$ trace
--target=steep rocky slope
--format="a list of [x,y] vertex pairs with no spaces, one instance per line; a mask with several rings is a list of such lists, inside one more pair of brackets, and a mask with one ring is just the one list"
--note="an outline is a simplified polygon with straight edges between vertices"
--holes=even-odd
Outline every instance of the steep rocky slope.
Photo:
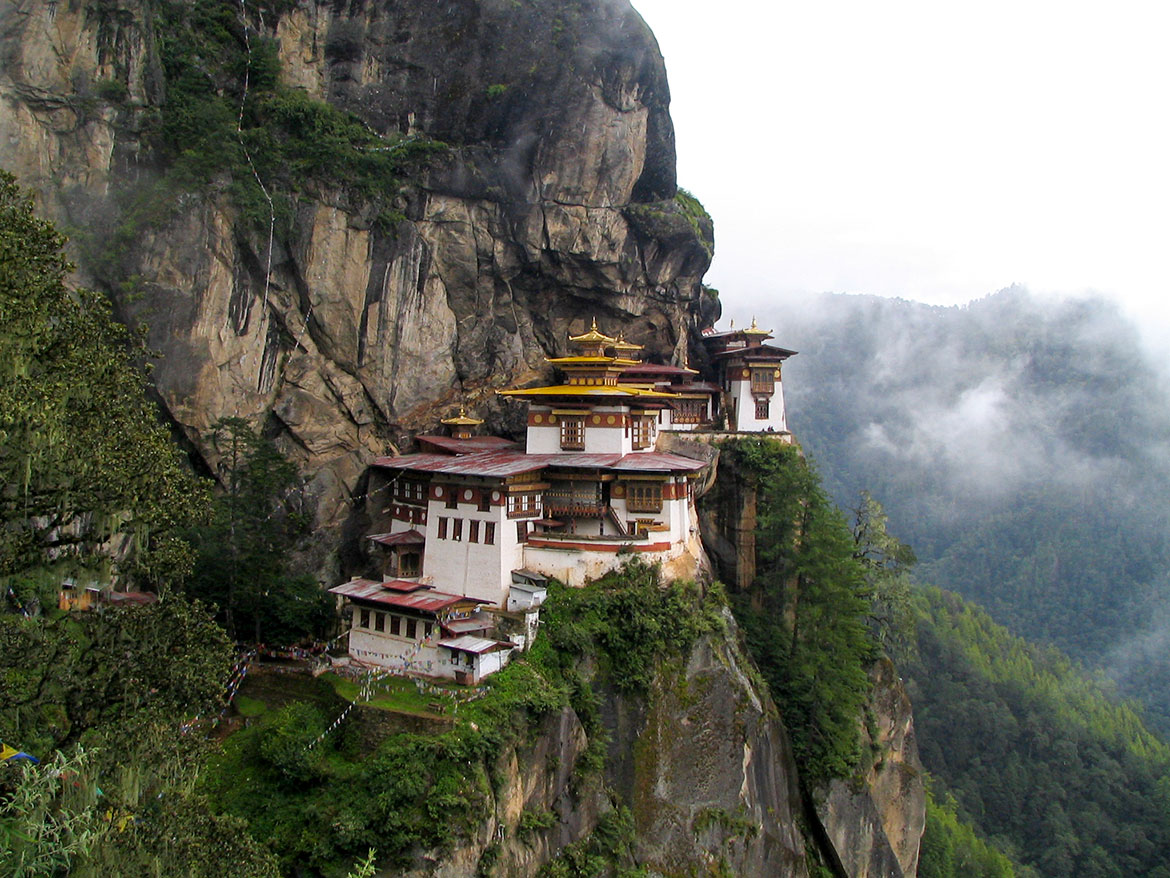
[[[548,717],[530,741],[508,752],[502,759],[491,816],[473,837],[448,854],[424,857],[412,877],[471,878],[487,853],[498,875],[530,875],[569,844],[580,842],[598,827],[599,817],[614,806],[629,808],[634,824],[633,858],[654,875],[731,875],[797,878],[828,873],[843,878],[911,878],[916,874],[924,795],[912,723],[904,690],[886,663],[874,671],[874,701],[882,760],[860,784],[835,783],[816,809],[807,807],[785,729],[740,646],[730,612],[724,611],[725,632],[702,637],[681,661],[664,661],[644,696],[602,691],[602,734],[608,738],[604,779],[581,774],[577,767],[590,741],[571,708]],[[524,814],[554,813],[551,827],[534,833],[521,829]]]
[[[223,416],[242,416],[264,425],[303,466],[319,526],[340,525],[370,460],[464,399],[497,430],[515,427],[517,413],[500,405],[493,390],[545,374],[544,356],[563,352],[567,335],[592,314],[659,358],[680,357],[700,306],[699,281],[710,260],[711,223],[675,200],[674,144],[665,71],[652,34],[625,0],[334,2],[229,3],[200,0],[188,12],[162,0],[99,0],[47,3],[19,0],[0,9],[0,163],[37,191],[47,213],[75,234],[79,279],[110,292],[123,319],[148,327],[150,344],[163,354],[153,377],[165,409],[196,452],[215,470],[209,428]],[[159,46],[177,19],[207,30],[212,11],[225,45],[249,56],[215,81],[220,96],[258,88],[262,47],[279,62],[279,87],[354,113],[370,131],[399,143],[425,137],[445,144],[403,179],[386,213],[372,217],[370,202],[346,194],[347,180],[318,180],[295,190],[286,222],[248,221],[233,193],[249,181],[227,168],[202,186],[156,185],[183,156],[184,143],[163,143],[176,90]],[[213,77],[211,59],[198,57],[199,70]]]

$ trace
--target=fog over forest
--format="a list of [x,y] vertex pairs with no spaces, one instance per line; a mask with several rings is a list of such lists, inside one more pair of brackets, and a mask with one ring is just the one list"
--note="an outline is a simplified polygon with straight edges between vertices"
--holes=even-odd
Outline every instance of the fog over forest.
[[997,620],[1026,636],[1055,643],[1089,665],[1105,667],[1126,693],[1145,699],[1164,731],[1170,714],[1170,698],[1156,682],[1169,668],[1165,647],[1170,641],[1170,521],[1165,502],[1170,483],[1170,382],[1162,361],[1142,344],[1138,328],[1105,299],[1043,299],[1015,286],[962,307],[939,307],[868,296],[822,295],[759,315],[761,326],[775,330],[777,343],[801,352],[786,365],[785,386],[792,428],[822,472],[826,485],[844,509],[855,507],[859,490],[868,489],[887,507],[894,532],[913,545],[920,559],[919,578],[962,593],[986,606]]

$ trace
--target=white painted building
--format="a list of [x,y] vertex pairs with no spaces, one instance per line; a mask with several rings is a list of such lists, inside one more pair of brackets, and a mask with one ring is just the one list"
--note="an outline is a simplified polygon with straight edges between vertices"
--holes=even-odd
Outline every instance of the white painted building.
[[[720,383],[704,380],[687,367],[640,363],[633,355],[641,347],[601,334],[595,323],[589,331],[570,338],[574,353],[549,360],[561,373],[562,383],[500,392],[527,405],[526,449],[498,437],[474,437],[470,431],[481,422],[465,414],[444,420],[452,436],[418,436],[419,453],[376,459],[369,494],[380,498],[375,513],[379,532],[369,537],[381,568],[383,583],[347,584],[332,590],[350,601],[356,620],[351,629],[351,655],[380,664],[411,651],[419,672],[475,680],[501,666],[513,644],[485,637],[487,630],[455,630],[440,620],[445,607],[489,607],[512,626],[517,643],[528,645],[535,634],[544,576],[578,587],[622,565],[631,554],[693,572],[703,558],[693,492],[705,462],[655,449],[660,431],[711,428],[724,417],[730,430],[786,432],[779,365],[794,352],[763,344],[770,334],[758,329],[707,334],[705,340]],[[432,634],[420,635],[428,620],[420,616],[409,636],[387,608],[429,603],[451,601],[432,611]]]
[[703,338],[711,360],[718,372],[718,382],[723,392],[721,407],[728,431],[788,433],[782,386],[782,363],[796,352],[765,343],[773,335],[768,331],[759,329],[754,320],[748,329],[706,333]]
[[484,603],[437,591],[422,583],[399,580],[377,581],[356,578],[329,590],[347,601],[349,614],[349,655],[358,661],[402,672],[449,679],[472,685],[504,665],[516,644],[484,636],[494,627],[494,619],[479,611]]

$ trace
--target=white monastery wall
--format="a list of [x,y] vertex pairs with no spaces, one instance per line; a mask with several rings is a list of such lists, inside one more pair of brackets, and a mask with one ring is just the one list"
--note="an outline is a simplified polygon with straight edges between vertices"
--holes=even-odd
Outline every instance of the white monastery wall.
[[787,431],[782,388],[781,381],[776,381],[775,390],[770,400],[769,415],[768,419],[756,419],[755,399],[751,391],[750,380],[733,380],[731,384],[730,397],[735,400],[736,412],[736,424],[728,424],[730,430],[742,432]]
[[[491,506],[487,512],[481,512],[476,504],[460,503],[454,508],[447,508],[445,501],[433,500],[428,505],[426,532],[426,550],[422,568],[425,578],[438,590],[488,601],[495,605],[502,605],[511,579],[511,571],[521,566],[523,547],[517,538],[515,523],[507,518],[505,506]],[[495,525],[494,544],[485,544],[486,531],[484,525],[489,522]],[[469,523],[473,520],[479,523],[479,542],[471,542]],[[446,519],[447,536],[440,540],[440,519]],[[458,532],[460,539],[453,538]]]

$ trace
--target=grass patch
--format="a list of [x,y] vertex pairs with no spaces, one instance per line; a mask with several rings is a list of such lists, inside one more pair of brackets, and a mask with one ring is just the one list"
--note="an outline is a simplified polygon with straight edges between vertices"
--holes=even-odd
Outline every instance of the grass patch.
[[[364,705],[377,708],[419,714],[433,715],[437,712],[431,706],[442,705],[444,711],[449,711],[457,702],[457,698],[466,688],[455,684],[438,687],[450,694],[432,692],[420,693],[414,682],[404,677],[388,676],[374,683],[368,700],[358,702]],[[360,682],[329,672],[318,678],[328,683],[337,695],[348,701],[357,701],[362,687]]]
[[246,695],[238,694],[234,701],[234,707],[237,713],[242,716],[251,718],[263,715],[268,709],[268,705],[260,699],[252,698]]

